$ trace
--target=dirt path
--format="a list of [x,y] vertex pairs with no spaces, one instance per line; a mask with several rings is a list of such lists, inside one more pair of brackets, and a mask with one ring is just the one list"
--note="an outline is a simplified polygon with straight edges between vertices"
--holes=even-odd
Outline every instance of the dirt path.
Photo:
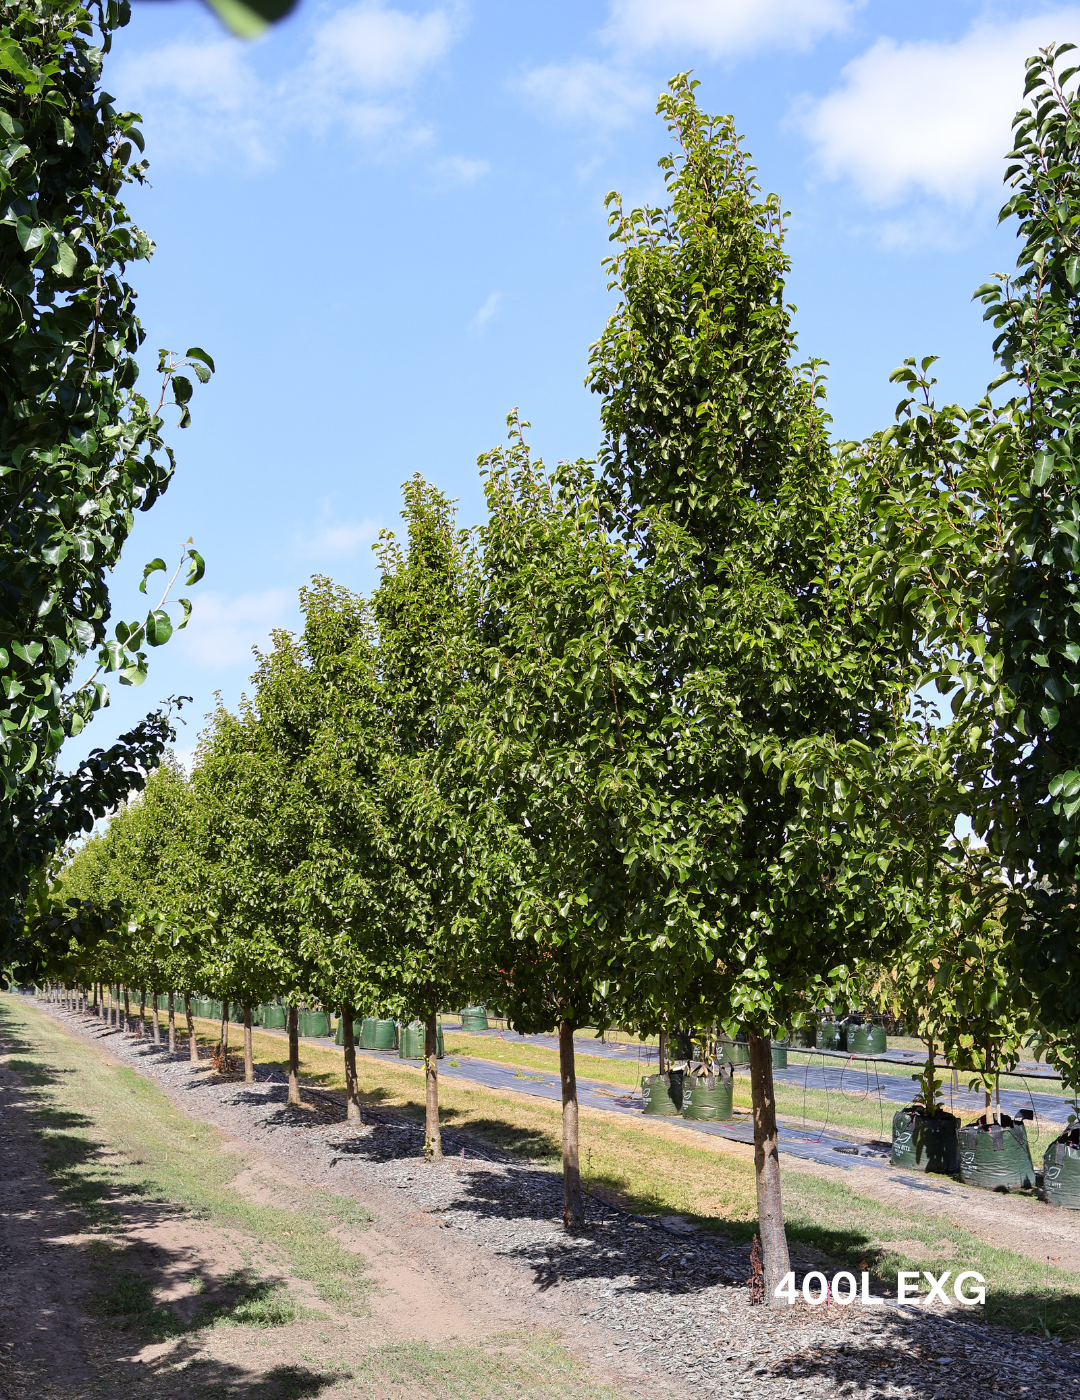
[[[606,1212],[580,1237],[568,1237],[560,1225],[561,1186],[552,1172],[491,1154],[448,1128],[445,1142],[455,1156],[436,1166],[422,1160],[422,1127],[401,1117],[369,1109],[360,1129],[345,1124],[336,1097],[306,1091],[315,1108],[288,1109],[281,1085],[227,1082],[157,1048],[43,1007],[82,1041],[104,1043],[118,1060],[154,1082],[192,1123],[212,1123],[220,1130],[216,1150],[238,1157],[231,1189],[248,1200],[269,1201],[298,1189],[360,1200],[376,1220],[347,1244],[366,1260],[376,1285],[370,1293],[371,1320],[362,1327],[378,1339],[487,1344],[500,1335],[557,1332],[563,1346],[586,1363],[593,1378],[633,1397],[739,1394],[752,1389],[758,1400],[832,1397],[855,1386],[860,1395],[926,1400],[1005,1384],[1019,1395],[1036,1375],[1041,1392],[1072,1392],[1080,1365],[1072,1350],[982,1325],[959,1327],[933,1314],[913,1317],[887,1308],[794,1308],[782,1315],[748,1307],[745,1252],[708,1238]],[[348,1396],[372,1393],[340,1382],[328,1392]],[[353,1350],[341,1342],[341,1360],[356,1374]],[[326,1365],[327,1343],[310,1354]],[[281,1328],[273,1345],[293,1345]]]

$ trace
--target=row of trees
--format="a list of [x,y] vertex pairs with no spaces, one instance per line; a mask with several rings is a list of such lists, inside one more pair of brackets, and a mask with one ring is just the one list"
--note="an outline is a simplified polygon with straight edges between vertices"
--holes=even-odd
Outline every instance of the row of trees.
[[[1078,115],[1062,46],[1033,58],[1010,170],[1022,247],[1017,274],[983,288],[1005,382],[1018,388],[1002,405],[936,408],[926,360],[897,372],[907,391],[895,426],[860,444],[831,445],[820,362],[796,363],[781,204],[761,193],[731,120],[702,113],[687,75],[675,78],[658,106],[674,138],[664,207],[628,210],[611,197],[613,253],[607,267],[619,306],[592,352],[588,382],[601,401],[600,459],[547,469],[529,455],[524,424],[512,417],[508,445],[482,458],[489,519],[476,531],[459,530],[450,501],[418,477],[405,486],[406,539],[380,539],[381,584],[365,599],[318,578],[304,594],[302,635],[277,634],[238,713],[215,712],[189,780],[171,763],[72,859],[28,924],[26,966],[136,985],[205,989],[244,1006],[278,995],[341,1007],[348,1037],[356,1009],[420,1017],[427,1027],[428,1151],[439,1154],[434,1018],[442,1005],[489,999],[522,1031],[559,1028],[562,1061],[565,1218],[581,1220],[572,1031],[582,1025],[746,1027],[750,1047],[759,1209],[768,1300],[789,1267],[781,1207],[769,1039],[826,1006],[863,1001],[887,968],[892,990],[913,1004],[944,966],[972,970],[991,926],[997,1000],[1027,1005],[1066,1065],[1078,997],[1074,843],[1080,807],[1075,661],[1080,658],[1076,565],[1080,522],[1072,457],[1080,250],[1075,244]],[[986,845],[958,844],[952,831],[965,813]],[[926,698],[930,681],[952,706],[943,722]],[[963,999],[943,1019],[966,1035]]]

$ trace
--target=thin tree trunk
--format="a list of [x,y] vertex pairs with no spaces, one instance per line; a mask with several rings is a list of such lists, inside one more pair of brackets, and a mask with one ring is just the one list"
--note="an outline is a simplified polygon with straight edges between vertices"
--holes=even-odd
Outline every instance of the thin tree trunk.
[[223,1070],[226,1066],[228,1051],[228,1041],[229,1019],[230,1004],[227,1000],[222,1002],[223,1012],[221,1026],[220,1039],[219,1041],[221,1049],[223,1061]]
[[772,1070],[771,1044],[768,1037],[758,1036],[751,1028],[748,1035],[754,1126],[755,1164],[759,1226],[763,1262],[765,1302],[768,1307],[786,1306],[786,1299],[776,1297],[775,1290],[791,1270],[782,1209],[775,1097]]
[[253,1048],[252,1041],[252,1009],[250,1005],[244,1005],[244,1082],[249,1084],[254,1082]]
[[662,1027],[659,1032],[658,1042],[658,1072],[662,1075],[665,1071],[666,1033]]
[[199,1058],[198,1045],[194,1025],[194,1020],[191,1007],[191,993],[185,993],[185,1011],[187,1028],[189,1040],[189,1060],[193,1063],[197,1063]]
[[175,1054],[176,1048],[175,1003],[175,993],[171,991],[168,994],[168,1050],[170,1055]]
[[95,1014],[100,1020],[103,1014],[104,1000],[102,985],[99,981],[94,983],[94,1005],[93,1010]]
[[354,1034],[354,1008],[348,1005],[341,1005],[347,1106],[347,1121],[354,1123],[362,1123],[362,1117],[359,1099]]
[[563,1219],[566,1228],[577,1230],[583,1225],[585,1208],[580,1178],[578,1108],[573,1023],[564,1019],[559,1024],[559,1042],[562,1097],[562,1152],[564,1199]]
[[441,1160],[443,1156],[439,1120],[437,1051],[437,1014],[433,1011],[425,1019],[425,1087],[426,1091],[425,1134],[425,1150],[432,1160]]
[[141,987],[140,993],[139,1032],[139,1039],[145,1039],[146,1035],[146,989]]
[[153,1035],[153,1042],[156,1046],[161,1044],[159,1009],[158,1010],[159,996],[159,992],[156,987],[151,989],[152,1013]]
[[289,1005],[287,1017],[289,1049],[288,1085],[288,1105],[301,1106],[299,1079],[299,1057],[298,1010],[296,1004]]
[[126,984],[123,989],[123,1001],[124,1029],[127,1034],[131,1029],[131,1014],[129,994],[129,989]]

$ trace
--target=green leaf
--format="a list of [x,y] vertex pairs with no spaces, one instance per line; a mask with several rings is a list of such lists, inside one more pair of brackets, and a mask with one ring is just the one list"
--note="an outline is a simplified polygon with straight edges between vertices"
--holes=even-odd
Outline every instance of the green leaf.
[[148,615],[145,626],[146,640],[150,646],[157,647],[168,641],[172,634],[173,629],[171,621],[167,613],[162,608]]
[[205,561],[199,552],[193,548],[189,548],[186,555],[191,561],[191,567],[185,581],[186,586],[191,586],[199,582],[205,574]]
[[215,365],[213,360],[207,352],[198,346],[189,348],[186,352],[186,358],[192,360],[201,362],[204,365],[213,373],[215,369]]
[[54,266],[59,273],[66,278],[72,277],[77,269],[77,256],[75,251],[66,241],[60,240],[57,246],[57,254]]
[[0,68],[25,82],[32,81],[34,77],[33,69],[28,58],[15,40],[9,36],[2,36],[0,40]]
[[1037,487],[1043,487],[1049,480],[1053,474],[1055,466],[1055,459],[1053,453],[1042,451],[1035,456],[1031,479],[1033,485]]
[[269,25],[288,15],[295,6],[297,0],[244,0],[208,0],[210,6],[229,30],[238,37],[250,39],[257,37],[264,32]]
[[145,594],[147,581],[151,574],[158,571],[167,572],[167,566],[164,560],[159,557],[154,559],[144,566],[143,575],[139,587],[141,593]]

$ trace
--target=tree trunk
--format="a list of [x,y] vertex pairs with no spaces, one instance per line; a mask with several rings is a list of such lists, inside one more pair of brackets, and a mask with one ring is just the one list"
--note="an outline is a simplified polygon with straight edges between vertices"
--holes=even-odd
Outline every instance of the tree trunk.
[[168,994],[168,1050],[170,1055],[175,1054],[176,1048],[175,1003],[175,993],[171,991]]
[[347,1106],[347,1121],[353,1123],[362,1123],[362,1115],[359,1099],[354,1034],[354,1008],[344,1004],[341,1008],[343,1037]]
[[765,1302],[768,1307],[786,1306],[785,1299],[776,1297],[775,1290],[791,1270],[782,1210],[775,1100],[770,1039],[751,1030],[748,1036],[754,1125],[755,1167],[759,1228],[763,1260]]
[[658,1072],[662,1075],[665,1071],[665,1067],[666,1035],[665,1031],[662,1027],[659,1032],[658,1041]]
[[124,1029],[127,1034],[131,1029],[131,1014],[129,994],[129,988],[125,985],[123,989],[123,1003]]
[[139,1033],[139,1038],[143,1040],[146,1036],[146,991],[144,987],[140,991]]
[[443,1156],[439,1118],[437,1052],[437,1014],[433,1011],[425,1019],[425,1077],[426,1099],[425,1132],[425,1150],[432,1160],[441,1160]]
[[244,1082],[249,1084],[254,1082],[253,1050],[252,1039],[252,1009],[250,1005],[244,1005]]
[[223,1010],[219,1042],[221,1048],[224,1070],[227,1066],[229,1020],[230,1004],[227,1000],[222,1002]]
[[194,1025],[194,1020],[191,1007],[191,993],[185,993],[185,1011],[187,1028],[189,1039],[189,1060],[193,1063],[197,1063],[199,1058],[198,1045]]
[[573,1023],[564,1019],[559,1024],[559,1042],[562,1097],[562,1150],[564,1201],[563,1219],[566,1228],[577,1230],[583,1225],[585,1208],[580,1177],[578,1111]]
[[299,1078],[298,1010],[296,1004],[289,1005],[287,1017],[289,1049],[288,1085],[288,1105],[301,1106]]
[[104,999],[100,982],[94,982],[94,999],[93,1012],[100,1020],[103,1012]]
[[159,996],[159,992],[156,987],[151,989],[153,1036],[153,1044],[160,1045],[161,1041],[159,1012],[158,1008]]

